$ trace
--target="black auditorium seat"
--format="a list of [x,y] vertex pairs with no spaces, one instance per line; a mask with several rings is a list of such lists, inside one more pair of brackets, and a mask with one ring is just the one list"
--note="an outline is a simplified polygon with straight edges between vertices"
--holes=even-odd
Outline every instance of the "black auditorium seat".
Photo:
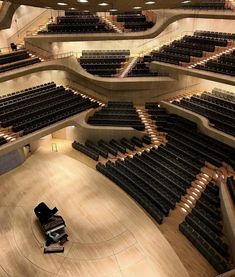
[[234,50],[229,53],[220,55],[219,57],[210,59],[203,64],[199,64],[195,66],[196,69],[218,73],[226,75],[235,76],[235,50]]
[[145,31],[148,29],[153,27],[154,25],[154,23],[153,22],[148,20],[145,15],[141,11],[125,12],[120,12],[114,11],[110,13],[113,17],[113,20],[123,24],[124,29],[127,33],[128,31],[132,32],[136,32]]
[[192,1],[186,1],[182,2],[182,3],[180,7],[182,9],[190,9],[207,10],[231,10],[231,6],[232,7],[228,2],[229,1],[223,0],[204,0],[197,3],[189,3]]
[[115,32],[115,30],[104,22],[99,16],[90,12],[72,11],[66,11],[64,16],[58,16],[56,20],[56,23],[51,23],[47,25],[47,30],[42,30],[37,33],[39,34],[63,34],[86,33],[106,33]]
[[[223,162],[228,160],[228,158],[234,160],[235,153],[235,149],[198,132],[196,125],[188,120],[173,114],[169,114],[163,126],[167,131],[167,144],[156,148],[152,148],[135,155],[131,158],[119,159],[114,163],[109,161],[105,164],[97,163],[96,169],[112,180],[132,197],[160,224],[163,220],[181,199],[201,171],[206,162],[209,162],[216,166],[220,167]],[[192,211],[192,216],[187,220],[196,224],[200,224],[197,229],[215,249],[219,252],[221,256],[228,256],[228,251],[227,247],[219,238],[222,232],[222,228],[220,212],[219,189],[215,184],[209,183]],[[159,109],[160,113],[165,111],[155,103],[146,103],[146,107],[150,110]],[[134,146],[132,149],[143,146],[142,140],[135,138],[130,141]],[[218,270],[223,271],[225,264],[218,266]],[[120,141],[128,145],[125,138]]]
[[134,128],[138,130],[144,130],[145,127],[140,118],[132,102],[108,102],[108,104],[100,110],[96,112],[93,116],[89,117],[88,122],[90,124],[100,126],[115,126],[130,127]]
[[[222,236],[222,228],[220,212],[220,201],[218,192],[219,188],[217,185],[209,183],[206,187],[206,189],[201,193],[201,197],[197,200],[197,204],[192,210],[192,212],[188,214],[183,222],[179,225],[179,229],[192,243],[201,253],[215,269],[217,271],[220,273],[226,272],[230,267],[227,259],[229,255],[229,248],[227,244],[223,241]],[[214,202],[212,202],[212,198]]]
[[0,126],[4,128],[10,128],[10,130],[21,135],[19,136],[26,135],[64,119],[88,109],[98,107],[99,105],[96,101],[92,102],[89,98],[85,98],[79,94],[75,94],[72,90],[66,89],[62,86],[57,86],[53,83],[49,83],[7,95],[0,98]]
[[11,70],[24,67],[30,65],[40,62],[41,60],[37,57],[31,54],[26,50],[25,49],[21,49],[21,50],[16,51],[6,54],[1,54],[0,57],[0,73],[2,73]]
[[91,74],[96,75],[102,77],[114,77],[118,74],[120,70],[125,64],[128,60],[129,59],[130,51],[128,50],[91,50],[89,51],[82,51],[82,55],[79,60],[81,65],[85,70]]
[[[158,72],[154,72],[150,70],[149,65],[152,60],[152,58],[150,55],[146,55],[143,57],[138,58],[136,63],[128,73],[128,77],[148,77],[159,76],[163,76]],[[164,76],[166,76],[166,75],[162,75]]]
[[[229,33],[225,33],[201,31],[195,31],[193,35],[186,35],[182,38],[178,40],[175,40],[171,43],[167,45],[162,46],[159,50],[153,50],[150,54],[151,60],[174,64],[175,65],[182,65],[193,62],[193,58],[202,58],[205,52],[215,52],[218,47],[226,47],[231,44],[231,43],[235,38],[235,34]],[[230,68],[232,71],[232,66],[226,65],[225,68],[229,70]],[[227,64],[230,62],[226,60]]]
[[[235,102],[232,95],[230,99],[228,93],[220,90],[218,94],[215,88],[212,93],[204,92],[200,95],[192,95],[191,97],[183,98],[179,101],[174,101],[171,103],[188,110],[189,110],[199,114],[205,117],[209,120],[213,127],[221,131],[230,135],[235,136]],[[228,99],[225,98],[228,97]]]
[[95,147],[90,147],[90,146],[86,144],[86,145],[81,144],[78,142],[74,141],[72,144],[72,147],[78,151],[82,152],[83,153],[91,158],[96,161],[98,161],[99,157],[99,153],[100,154],[98,150],[96,149],[93,148]]

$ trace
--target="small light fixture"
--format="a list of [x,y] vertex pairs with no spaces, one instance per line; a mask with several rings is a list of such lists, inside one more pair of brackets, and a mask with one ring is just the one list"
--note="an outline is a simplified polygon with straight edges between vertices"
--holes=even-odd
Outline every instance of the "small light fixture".
[[68,9],[72,10],[76,10],[75,9],[74,7],[72,7]]
[[103,3],[100,3],[97,5],[102,6],[108,6],[109,4],[105,2],[101,2]]
[[62,2],[58,2],[57,5],[61,6],[65,6],[69,4]]
[[182,1],[182,4],[186,4],[192,2],[189,0],[184,0],[186,1]]
[[77,2],[82,3],[87,3],[89,1],[87,0],[77,0]]
[[135,6],[135,7],[132,8],[136,10],[143,8],[139,6]]
[[113,8],[113,9],[108,10],[111,12],[119,11],[117,9]]
[[152,5],[156,3],[155,1],[146,1],[145,4],[148,5]]

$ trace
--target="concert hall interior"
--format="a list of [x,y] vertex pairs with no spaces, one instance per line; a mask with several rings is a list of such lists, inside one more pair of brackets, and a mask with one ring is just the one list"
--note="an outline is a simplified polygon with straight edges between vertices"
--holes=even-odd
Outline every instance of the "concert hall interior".
[[235,0],[134,0],[130,1],[120,0],[10,0],[0,2],[0,256],[0,277],[224,277],[235,277],[235,24]]

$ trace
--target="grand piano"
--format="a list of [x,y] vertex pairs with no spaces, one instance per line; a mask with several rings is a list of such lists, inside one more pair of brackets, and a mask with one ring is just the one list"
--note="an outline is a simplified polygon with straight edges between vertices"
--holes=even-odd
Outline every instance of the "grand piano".
[[47,239],[46,244],[46,246],[48,246],[52,243],[60,242],[61,245],[66,241],[68,236],[64,231],[64,229],[66,226],[65,222],[61,216],[57,215],[55,215],[58,211],[59,210],[55,207],[51,209],[43,202],[42,202],[36,206],[34,210],[35,214],[39,220],[39,222],[45,234]]

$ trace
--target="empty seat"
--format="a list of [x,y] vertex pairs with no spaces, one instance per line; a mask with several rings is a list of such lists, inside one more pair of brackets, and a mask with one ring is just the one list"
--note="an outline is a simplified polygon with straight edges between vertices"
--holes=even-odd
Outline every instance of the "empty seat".
[[97,161],[98,161],[99,157],[99,152],[90,147],[79,143],[75,141],[72,143],[72,147],[77,150],[80,151],[91,158]]

